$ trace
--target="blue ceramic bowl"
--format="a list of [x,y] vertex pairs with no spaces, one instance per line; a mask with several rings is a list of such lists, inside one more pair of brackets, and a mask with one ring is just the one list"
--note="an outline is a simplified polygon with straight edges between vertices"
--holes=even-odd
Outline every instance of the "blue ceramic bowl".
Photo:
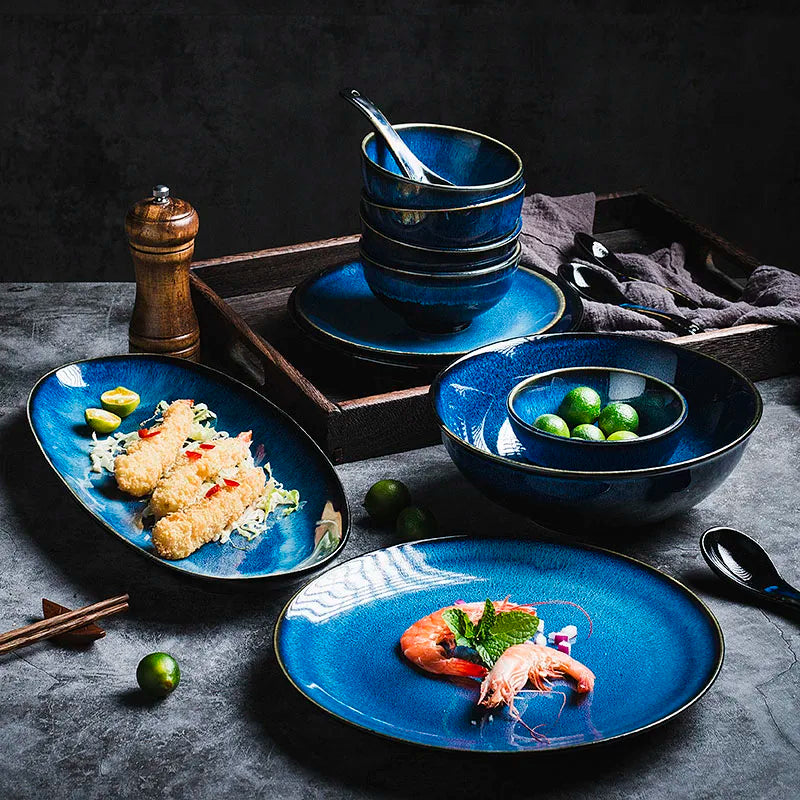
[[361,249],[370,259],[395,268],[422,273],[472,271],[499,265],[512,257],[517,250],[519,235],[523,226],[519,218],[515,227],[505,238],[490,243],[468,247],[436,248],[410,244],[390,237],[377,230],[362,216],[361,221]]
[[391,268],[369,259],[362,253],[364,275],[370,289],[388,308],[397,313],[413,328],[430,333],[451,333],[466,328],[473,318],[495,306],[509,290],[517,268],[521,250],[519,245],[511,258],[496,266],[468,272],[425,273],[409,272]]
[[[681,393],[665,382],[643,373],[625,369],[601,367],[580,367],[552,370],[523,380],[512,389],[507,399],[509,421],[529,460],[536,464],[567,469],[596,470],[636,469],[662,465],[672,454],[680,442],[680,428],[687,416],[687,405]],[[618,441],[591,441],[554,435],[534,427],[534,422],[540,414],[557,413],[562,399],[570,390],[586,385],[598,392],[603,407],[610,402],[624,402],[635,408],[639,417],[638,438]]]
[[[616,527],[635,527],[662,520],[693,507],[718,487],[733,470],[762,414],[762,401],[754,385],[736,370],[710,357],[673,344],[636,338],[628,335],[567,333],[507,340],[476,350],[451,364],[436,377],[429,393],[448,453],[462,473],[491,499],[554,529],[593,532]],[[606,471],[568,470],[531,464],[508,421],[506,399],[511,390],[522,378],[555,368],[588,365],[618,367],[645,372],[675,387],[685,398],[689,412],[681,429],[679,445],[664,465],[648,468]]]
[[513,194],[458,208],[434,209],[407,209],[378,204],[363,195],[361,207],[361,214],[368,224],[379,232],[404,243],[424,247],[447,248],[453,247],[460,248],[491,243],[506,238],[518,228],[524,196],[524,187]]
[[361,160],[363,184],[370,198],[379,203],[394,207],[411,208],[458,208],[515,193],[524,187],[523,168],[520,157],[506,145],[485,135],[464,129],[447,126],[421,123],[408,123],[394,126],[401,137],[419,159],[435,172],[456,185],[450,186],[418,183],[405,177],[381,138],[370,132],[361,143]]

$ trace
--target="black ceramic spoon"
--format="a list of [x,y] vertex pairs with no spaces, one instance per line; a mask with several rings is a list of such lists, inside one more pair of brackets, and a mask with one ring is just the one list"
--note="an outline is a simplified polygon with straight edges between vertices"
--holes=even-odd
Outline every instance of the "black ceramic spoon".
[[381,110],[371,101],[362,95],[358,90],[350,88],[341,91],[340,95],[354,106],[367,117],[377,132],[384,140],[405,176],[415,181],[422,183],[452,186],[454,184],[435,173],[418,159],[395,130]]
[[[574,239],[575,248],[582,257],[610,271],[620,280],[625,282],[641,280],[626,273],[623,265],[614,252],[588,234],[579,232],[575,234]],[[691,309],[696,309],[700,307],[698,303],[686,295],[670,287],[660,286],[672,294],[678,304]]]
[[730,582],[763,600],[769,601],[800,611],[800,592],[782,579],[770,558],[760,545],[751,538],[735,529],[722,527],[714,527],[702,534],[700,541],[701,551],[710,568],[721,578]]
[[613,282],[605,275],[594,267],[575,263],[559,265],[558,274],[586,299],[619,306],[658,320],[667,328],[682,335],[693,335],[703,331],[701,326],[678,315],[631,303]]

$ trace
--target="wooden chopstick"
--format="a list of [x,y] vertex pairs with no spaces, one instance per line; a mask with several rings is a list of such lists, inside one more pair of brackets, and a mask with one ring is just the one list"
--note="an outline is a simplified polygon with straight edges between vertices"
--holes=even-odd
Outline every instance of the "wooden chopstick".
[[0,634],[0,655],[39,641],[59,635],[105,617],[127,610],[129,596],[125,594],[104,600],[73,611],[58,615]]

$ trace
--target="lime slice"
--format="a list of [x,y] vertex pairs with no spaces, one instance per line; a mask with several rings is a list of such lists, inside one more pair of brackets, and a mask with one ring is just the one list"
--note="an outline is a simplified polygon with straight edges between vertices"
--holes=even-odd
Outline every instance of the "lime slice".
[[605,441],[605,437],[602,431],[597,426],[590,424],[581,424],[572,429],[571,438],[580,439],[588,441]]
[[140,402],[140,396],[136,393],[124,387],[120,386],[116,388],[105,392],[101,396],[101,404],[103,409],[117,415],[122,418],[126,417],[136,409]]
[[534,420],[533,427],[537,429],[550,434],[569,438],[570,434],[569,428],[566,422],[560,416],[553,414],[541,414]]
[[85,419],[90,428],[98,433],[107,434],[112,432],[118,428],[121,423],[121,418],[117,415],[102,409],[94,408],[87,408],[85,411]]
[[365,497],[363,505],[370,517],[382,524],[394,523],[400,512],[411,504],[411,495],[407,486],[399,480],[385,479],[377,482],[370,488]]
[[608,404],[602,411],[599,417],[598,424],[602,430],[607,436],[619,431],[625,431],[636,432],[639,425],[638,413],[631,405],[620,402],[614,402]]
[[558,409],[558,413],[567,423],[571,427],[594,422],[600,413],[601,407],[601,397],[593,388],[582,386],[573,389],[565,395]]
[[161,652],[155,652],[144,657],[140,662],[137,668],[136,675],[140,688],[146,693],[154,697],[164,697],[174,690],[179,684],[181,676],[179,665],[171,655]]
[[631,431],[624,430],[620,430],[614,432],[607,437],[607,441],[619,441],[630,440],[639,438],[637,434]]

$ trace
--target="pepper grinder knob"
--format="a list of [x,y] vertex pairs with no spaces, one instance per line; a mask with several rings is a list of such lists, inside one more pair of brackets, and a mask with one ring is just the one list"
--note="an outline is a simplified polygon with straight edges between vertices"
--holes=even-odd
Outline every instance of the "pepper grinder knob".
[[189,203],[171,196],[169,187],[160,184],[153,187],[152,196],[135,203],[128,211],[125,222],[125,229],[134,266],[136,282],[136,296],[129,329],[129,348],[131,352],[159,353],[195,360],[199,359],[199,324],[191,301],[189,273],[199,222],[197,213]]

